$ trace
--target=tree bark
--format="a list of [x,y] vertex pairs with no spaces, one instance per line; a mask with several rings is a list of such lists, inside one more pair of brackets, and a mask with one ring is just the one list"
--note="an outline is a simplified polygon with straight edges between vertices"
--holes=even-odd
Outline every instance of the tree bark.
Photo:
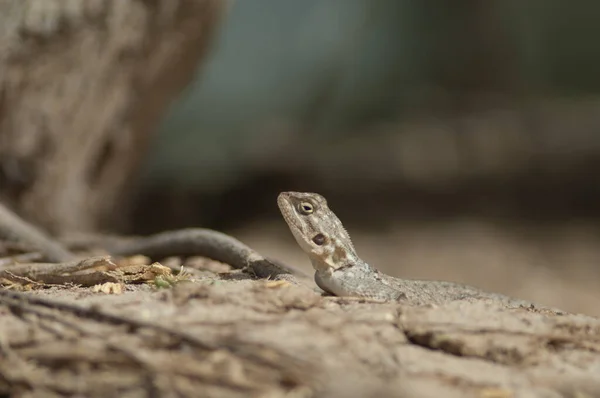
[[600,362],[599,319],[582,315],[548,312],[533,308],[507,308],[497,302],[467,298],[441,305],[411,306],[400,303],[371,303],[349,298],[322,298],[310,289],[274,281],[244,280],[240,273],[237,280],[204,279],[200,282],[186,282],[154,293],[142,285],[128,285],[127,294],[91,294],[89,289],[66,287],[23,293],[0,289],[0,356],[0,392],[3,396],[168,397],[294,397],[335,398],[392,397],[402,398],[425,397],[600,397]]
[[0,0],[0,199],[29,220],[55,233],[96,230],[115,214],[146,151],[156,125],[170,102],[192,78],[198,66],[206,56],[208,46],[227,4],[226,0],[159,0],[149,1],[97,0],[76,1],[46,0]]

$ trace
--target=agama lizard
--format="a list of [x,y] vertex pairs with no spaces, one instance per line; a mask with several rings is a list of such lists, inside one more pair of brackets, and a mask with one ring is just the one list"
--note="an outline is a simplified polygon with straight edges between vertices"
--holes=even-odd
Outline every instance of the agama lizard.
[[386,275],[362,260],[357,254],[350,237],[340,220],[329,207],[325,198],[317,193],[283,192],[278,197],[278,206],[298,244],[308,256],[315,271],[314,279],[317,285],[327,293],[337,296],[350,296],[399,301],[415,305],[436,304],[462,299],[490,299],[501,302],[509,306],[534,306],[529,302],[511,298],[500,294],[488,293],[471,286],[451,282],[402,279]]

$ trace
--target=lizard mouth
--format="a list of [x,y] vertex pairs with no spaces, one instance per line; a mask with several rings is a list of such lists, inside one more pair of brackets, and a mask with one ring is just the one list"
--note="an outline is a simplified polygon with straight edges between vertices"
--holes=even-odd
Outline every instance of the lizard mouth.
[[290,198],[291,198],[290,194],[286,192],[281,192],[278,196],[277,200],[278,206],[283,217],[287,224],[291,227],[300,228],[298,221],[294,212],[293,205]]

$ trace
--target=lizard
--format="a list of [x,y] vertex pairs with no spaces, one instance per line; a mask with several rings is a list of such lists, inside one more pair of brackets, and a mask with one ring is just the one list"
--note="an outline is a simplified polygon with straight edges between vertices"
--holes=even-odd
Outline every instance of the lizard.
[[508,306],[525,307],[541,307],[530,302],[495,293],[489,293],[468,285],[443,281],[403,279],[386,275],[360,258],[345,227],[333,211],[328,206],[327,201],[321,194],[304,192],[281,192],[277,199],[279,209],[300,248],[307,254],[315,271],[314,278],[316,284],[328,294],[341,297],[350,296],[389,301],[397,301],[415,305],[434,304],[441,304],[452,301],[466,299],[490,299],[501,302]]
[[[278,204],[282,214],[300,246],[308,255],[315,270],[314,281],[324,292],[337,296],[353,296],[377,299],[402,301],[418,304],[436,303],[467,298],[487,298],[504,301],[518,306],[530,306],[534,304],[493,293],[487,293],[470,286],[450,282],[410,280],[395,278],[382,273],[362,260],[356,253],[350,237],[339,219],[328,207],[325,198],[316,193],[283,192],[278,197]],[[307,278],[303,272],[295,268],[264,257],[235,238],[221,232],[203,228],[189,228],[184,230],[168,231],[149,236],[125,239],[106,237],[83,239],[82,247],[91,240],[92,244],[100,243],[111,255],[124,256],[142,253],[155,258],[177,255],[200,255],[227,263],[238,269],[247,269],[260,278],[276,278],[288,280],[297,284]],[[0,204],[0,238],[22,242],[37,248],[49,261],[66,262],[75,260],[79,257],[59,242],[51,238]]]

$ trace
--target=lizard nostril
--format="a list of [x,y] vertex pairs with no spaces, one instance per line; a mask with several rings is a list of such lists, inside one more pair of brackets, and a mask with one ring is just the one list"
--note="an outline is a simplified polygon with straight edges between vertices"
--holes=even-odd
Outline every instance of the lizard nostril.
[[312,240],[314,243],[320,246],[324,244],[326,239],[324,235],[320,233],[316,235],[315,235]]

